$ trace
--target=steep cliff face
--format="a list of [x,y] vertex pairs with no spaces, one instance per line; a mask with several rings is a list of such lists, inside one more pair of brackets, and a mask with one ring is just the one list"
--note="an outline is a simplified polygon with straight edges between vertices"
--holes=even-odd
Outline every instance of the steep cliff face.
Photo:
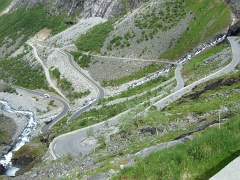
[[79,15],[83,9],[84,1],[85,0],[51,0],[53,1],[47,0],[26,0],[24,1],[18,0],[15,6],[15,9],[25,7],[23,8],[29,9],[36,6],[41,5],[43,5],[47,13],[48,13],[53,16],[55,16],[61,14],[66,14],[72,16]]
[[69,16],[74,16],[86,18],[93,17],[101,17],[106,19],[110,19],[114,17],[116,17],[120,15],[128,9],[134,9],[140,6],[142,2],[146,2],[149,0],[50,0],[29,0],[21,1],[23,0],[18,0],[15,6],[15,9],[20,7],[24,7],[27,9],[31,8],[38,5],[42,5],[44,6],[47,13],[54,16],[61,14],[65,14]]
[[118,0],[87,0],[89,1],[85,1],[84,6],[84,16],[85,18],[94,17],[100,17],[108,19],[120,14],[121,14],[123,7],[116,1]]

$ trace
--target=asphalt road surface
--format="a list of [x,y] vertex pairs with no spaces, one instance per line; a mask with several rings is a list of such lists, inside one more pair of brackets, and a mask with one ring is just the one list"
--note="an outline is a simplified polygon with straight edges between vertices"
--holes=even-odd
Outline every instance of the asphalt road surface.
[[218,77],[231,71],[236,67],[239,62],[240,58],[240,46],[236,40],[237,37],[228,37],[228,39],[231,45],[232,49],[233,58],[230,64],[216,72],[201,79],[187,86],[182,88],[166,97],[162,99],[154,104],[157,108],[159,110],[163,109],[164,108],[170,103],[178,99],[184,95],[185,94],[189,92],[196,86],[202,83],[206,82],[210,80]]
[[[54,124],[60,119],[64,116],[65,116],[69,109],[69,106],[67,102],[61,98],[60,98],[55,95],[51,94],[49,98],[47,99],[51,100],[60,101],[58,102],[62,103],[63,107],[62,111],[54,118],[52,120],[49,124],[44,124],[41,128],[40,132],[43,133],[44,133],[50,129],[53,125]],[[34,91],[36,90],[31,90],[23,88],[17,86],[13,86],[14,88],[23,90],[31,94],[40,96],[44,97],[45,92]]]
[[[77,155],[82,154],[88,154],[94,147],[95,149],[95,145],[91,145],[85,146],[82,143],[85,138],[86,138],[87,134],[87,130],[89,127],[78,130],[62,135],[53,140],[53,141],[50,145],[50,149],[51,153],[55,159],[67,154]],[[162,99],[154,104],[159,110],[163,108],[168,104],[178,99],[179,98],[183,95],[191,91],[193,87],[201,83],[203,83],[227,73],[231,71],[236,67],[240,60],[240,46],[236,40],[237,37],[229,37],[228,39],[231,44],[232,50],[233,58],[230,64],[218,71],[187,86],[182,88],[168,96]],[[122,115],[127,113],[129,111],[122,113],[108,120],[108,124],[117,124],[119,119]],[[102,122],[91,126],[95,131],[100,128],[104,126],[105,122]]]
[[51,95],[49,98],[49,100],[54,100],[58,101],[62,103],[63,107],[62,111],[57,116],[53,118],[51,122],[47,124],[44,124],[41,128],[40,132],[43,133],[44,133],[51,129],[51,128],[56,122],[64,117],[67,113],[69,109],[69,107],[68,103],[64,100],[60,98],[56,97],[58,96]]
[[79,66],[76,66],[74,61],[73,60],[72,55],[66,52],[59,51],[64,54],[68,57],[70,63],[75,70],[79,73],[92,84],[93,84],[93,85],[98,91],[98,97],[90,104],[86,106],[85,106],[73,114],[68,120],[70,120],[74,119],[87,110],[91,107],[98,103],[98,101],[102,99],[104,96],[104,91],[97,83],[87,76],[82,72],[81,71],[78,67]]
[[45,75],[49,85],[51,87],[60,95],[65,99],[66,99],[66,98],[58,88],[52,81],[50,76],[49,71],[45,64],[44,63],[38,55],[36,47],[32,44],[34,43],[28,42],[26,43],[33,48],[33,53],[38,62],[39,62],[44,70]]

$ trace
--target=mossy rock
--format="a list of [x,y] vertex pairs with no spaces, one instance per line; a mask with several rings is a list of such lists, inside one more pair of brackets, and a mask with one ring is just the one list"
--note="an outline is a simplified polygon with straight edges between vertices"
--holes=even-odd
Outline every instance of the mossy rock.
[[30,170],[36,164],[41,161],[42,158],[46,151],[46,146],[42,143],[37,140],[37,138],[36,138],[32,140],[32,142],[21,147],[13,156],[12,160],[13,166],[19,167],[21,169],[16,173],[19,175],[24,173]]

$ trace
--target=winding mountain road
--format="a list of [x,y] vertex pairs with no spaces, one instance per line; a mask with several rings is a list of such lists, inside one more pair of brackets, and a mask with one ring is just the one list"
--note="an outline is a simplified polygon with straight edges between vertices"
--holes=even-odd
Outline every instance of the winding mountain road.
[[178,66],[175,71],[175,78],[177,82],[177,86],[175,87],[175,91],[177,91],[183,88],[184,86],[184,81],[181,75],[181,70],[183,66],[181,65],[183,64],[178,64]]
[[234,69],[237,65],[239,63],[240,57],[240,46],[238,42],[235,40],[239,37],[228,37],[228,39],[231,45],[232,50],[233,58],[230,64],[216,72],[201,79],[189,85],[178,90],[166,97],[162,99],[154,104],[157,108],[159,110],[163,109],[164,108],[170,103],[178,99],[184,95],[185,94],[189,92],[196,86],[200,84],[208,81],[212,79],[216,78],[220,76],[228,73]]
[[52,126],[66,115],[69,109],[69,105],[68,104],[65,100],[54,95],[50,95],[52,96],[48,99],[53,100],[59,101],[63,106],[63,109],[62,110],[57,116],[53,118],[51,122],[47,124],[44,124],[41,128],[40,132],[43,133],[44,133],[51,129]]
[[98,103],[98,101],[102,99],[104,96],[104,91],[100,85],[99,85],[93,80],[83,73],[75,63],[72,57],[72,55],[66,52],[64,52],[60,50],[58,51],[60,52],[68,57],[69,61],[69,62],[74,69],[79,73],[95,87],[98,91],[98,97],[89,105],[85,106],[79,110],[74,113],[68,120],[69,121],[73,119],[74,119],[87,110],[91,107]]
[[34,44],[28,41],[27,44],[33,48],[33,53],[38,62],[40,63],[43,68],[45,75],[50,87],[51,87],[61,96],[65,99],[67,99],[63,93],[62,95],[62,93],[55,85],[52,81],[50,77],[49,71],[45,64],[44,63],[38,55],[36,47],[33,45]]
[[[60,98],[53,94],[51,94],[51,97],[50,95],[49,100],[53,100],[58,101],[62,104],[62,110],[57,116],[53,118],[51,122],[48,124],[43,125],[40,130],[41,133],[45,133],[46,131],[50,130],[50,129],[57,121],[65,116],[69,109],[69,106],[67,102],[61,98]],[[14,88],[23,90],[33,95],[41,96],[44,97],[44,92],[37,91],[35,90],[31,90],[24,88],[16,86],[13,86]]]
[[[91,150],[95,148],[95,144],[84,145],[83,142],[87,136],[87,130],[91,127],[95,131],[102,127],[104,127],[106,123],[102,122],[89,127],[88,127],[78,130],[65,134],[62,135],[58,137],[53,140],[49,147],[51,153],[54,158],[55,159],[63,156],[70,153],[70,154],[75,155],[83,154],[88,154]],[[238,42],[236,41],[237,37],[229,37],[228,39],[231,45],[233,57],[231,63],[227,65],[227,66],[216,72],[191,84],[178,90],[174,92],[168,96],[160,100],[154,104],[159,110],[165,107],[170,103],[176,100],[182,96],[183,95],[191,91],[193,87],[200,84],[208,81],[212,79],[228,73],[234,69],[240,62],[240,46]],[[119,119],[122,115],[126,114],[131,110],[128,110],[108,120],[107,119],[108,125],[114,125],[118,123]],[[183,84],[179,83],[177,86],[179,89]],[[181,70],[181,69],[180,65],[178,70],[176,70],[177,72]]]
[[[69,109],[69,105],[68,104],[65,100],[66,99],[65,95],[63,95],[59,89],[55,86],[50,77],[49,71],[45,64],[44,63],[38,55],[37,50],[33,43],[29,42],[26,43],[33,48],[33,53],[35,57],[39,62],[43,68],[45,73],[46,78],[50,86],[55,89],[55,91],[63,97],[63,99],[59,98],[56,96],[51,95],[49,99],[57,100],[63,104],[63,109],[61,113],[59,114],[54,118],[53,118],[51,122],[42,126],[40,132],[43,133],[47,132],[53,125],[65,115],[66,115]],[[68,120],[70,120],[74,119],[94,105],[101,99],[104,97],[104,92],[102,88],[95,82],[90,78],[80,71],[80,70],[75,64],[71,55],[60,50],[57,50],[67,56],[72,67],[86,79],[95,86],[99,93],[98,94],[98,98],[89,105],[82,108],[74,113]]]

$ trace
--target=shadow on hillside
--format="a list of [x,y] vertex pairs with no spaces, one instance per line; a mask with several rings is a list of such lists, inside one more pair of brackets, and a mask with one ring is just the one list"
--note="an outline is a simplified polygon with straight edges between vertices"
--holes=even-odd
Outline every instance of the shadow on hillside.
[[197,179],[209,179],[221,170],[232,161],[240,155],[240,150],[238,150],[236,151],[230,155],[230,156],[223,160],[214,167],[207,171],[203,173],[203,174],[196,178]]

